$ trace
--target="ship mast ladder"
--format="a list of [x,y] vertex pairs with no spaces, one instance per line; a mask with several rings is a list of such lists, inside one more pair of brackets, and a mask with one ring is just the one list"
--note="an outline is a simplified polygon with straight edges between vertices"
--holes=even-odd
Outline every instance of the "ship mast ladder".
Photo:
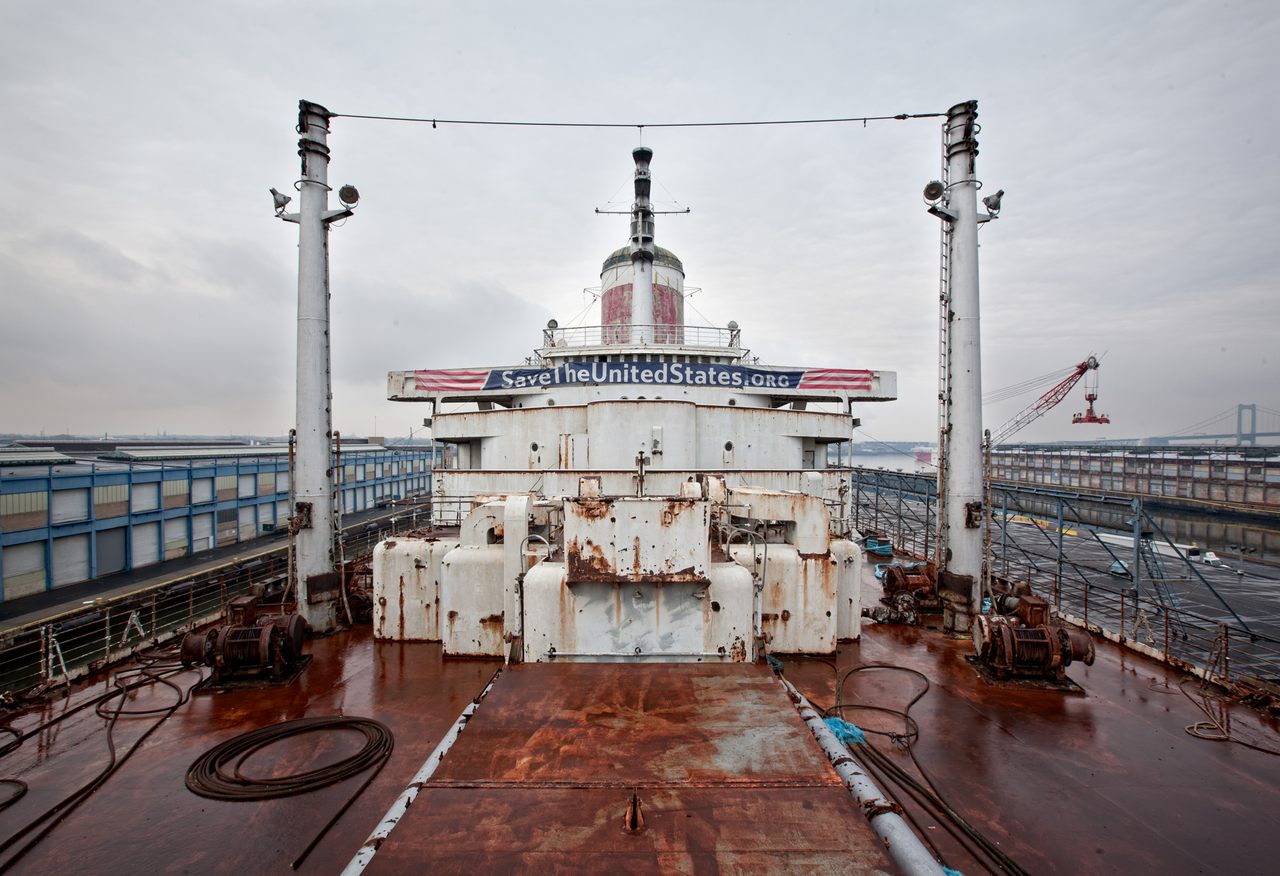
[[[948,481],[950,414],[950,325],[951,321],[950,256],[952,244],[952,222],[940,222],[939,323],[938,375],[938,444],[936,464],[937,470],[937,537],[935,543],[935,561],[939,569],[944,567],[948,539],[945,506],[945,493]],[[945,122],[942,127],[943,153],[941,172],[941,181],[945,191],[949,191],[950,180],[947,156],[948,127]]]

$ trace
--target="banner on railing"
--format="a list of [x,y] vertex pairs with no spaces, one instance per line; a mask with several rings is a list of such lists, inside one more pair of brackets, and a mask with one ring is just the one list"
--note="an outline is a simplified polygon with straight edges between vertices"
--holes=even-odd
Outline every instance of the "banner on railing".
[[633,385],[704,386],[751,389],[781,389],[855,391],[870,391],[875,373],[868,370],[831,369],[774,369],[725,364],[664,362],[570,362],[551,368],[421,370],[414,372],[414,386],[418,391],[461,392],[539,388],[564,385],[621,384]]

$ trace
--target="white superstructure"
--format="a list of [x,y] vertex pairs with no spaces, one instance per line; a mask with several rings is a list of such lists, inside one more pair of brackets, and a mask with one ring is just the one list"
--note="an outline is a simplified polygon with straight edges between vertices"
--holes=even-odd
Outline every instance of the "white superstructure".
[[[847,470],[828,465],[827,445],[851,441],[854,402],[893,400],[897,376],[891,372],[759,365],[742,345],[740,329],[687,326],[683,320],[683,264],[670,252],[654,246],[647,196],[649,151],[636,150],[637,190],[630,246],[610,255],[601,274],[610,281],[601,327],[546,328],[535,359],[524,365],[392,372],[387,380],[390,400],[431,402],[433,435],[453,448],[456,465],[435,472],[435,520],[459,527],[385,541],[375,552],[375,634],[384,638],[440,640],[449,655],[507,655],[514,659],[758,659],[765,651],[830,653],[838,640],[858,636],[860,551],[851,539]],[[623,298],[655,263],[665,282],[649,284],[644,296]],[[439,403],[466,409],[446,414]],[[651,312],[656,322],[636,324]]]

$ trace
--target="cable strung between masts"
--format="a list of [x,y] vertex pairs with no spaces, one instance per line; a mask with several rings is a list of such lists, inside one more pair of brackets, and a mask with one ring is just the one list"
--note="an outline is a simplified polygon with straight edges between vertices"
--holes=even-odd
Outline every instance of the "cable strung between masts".
[[433,128],[443,125],[465,125],[488,126],[565,128],[633,128],[641,130],[648,128],[700,128],[832,124],[861,122],[865,125],[871,121],[907,120],[945,117],[946,113],[906,113],[884,116],[847,117],[762,120],[688,122],[571,122],[430,118],[347,113],[332,113],[330,118],[342,118],[419,123],[430,123]]

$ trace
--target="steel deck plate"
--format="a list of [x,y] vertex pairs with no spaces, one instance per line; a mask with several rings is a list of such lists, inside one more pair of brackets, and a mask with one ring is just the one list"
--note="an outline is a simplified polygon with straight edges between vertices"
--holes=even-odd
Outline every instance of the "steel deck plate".
[[[561,663],[511,666],[498,681],[418,798],[379,849],[367,873],[395,873],[420,868],[434,872],[752,872],[846,873],[887,871],[891,868],[874,835],[771,672],[756,665]],[[633,793],[641,799],[645,830],[627,833],[623,823]]]

